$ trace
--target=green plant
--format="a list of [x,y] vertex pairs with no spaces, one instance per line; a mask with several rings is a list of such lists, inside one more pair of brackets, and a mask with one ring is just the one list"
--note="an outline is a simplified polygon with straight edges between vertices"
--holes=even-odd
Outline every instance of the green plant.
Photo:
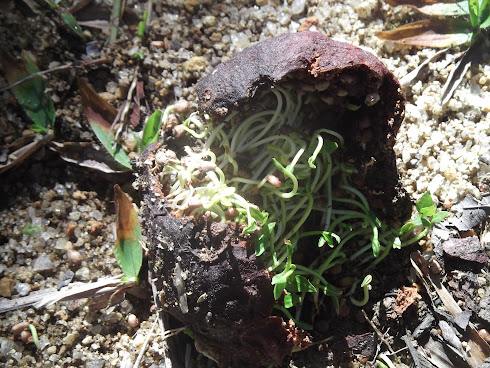
[[17,100],[22,108],[34,123],[30,127],[31,130],[43,134],[47,134],[54,123],[56,117],[53,103],[50,97],[45,91],[46,87],[43,78],[38,74],[39,70],[33,58],[25,51],[22,52],[22,64],[18,63],[14,58],[4,51],[0,51],[0,58],[3,69],[8,81]]
[[[302,326],[308,326],[300,319],[301,307],[307,293],[311,293],[317,305],[320,293],[330,297],[336,310],[339,306],[338,298],[343,291],[326,280],[327,270],[350,261],[369,270],[387,256],[390,250],[412,244],[426,235],[432,225],[445,217],[447,213],[437,212],[429,192],[417,202],[418,216],[400,228],[393,229],[381,222],[371,210],[365,196],[350,184],[355,169],[345,164],[340,153],[344,145],[343,136],[329,129],[319,129],[307,135],[300,130],[303,117],[301,106],[306,105],[315,106],[315,96],[311,94],[305,96],[297,95],[278,86],[267,96],[254,114],[243,119],[236,113],[230,114],[225,122],[215,125],[207,115],[202,118],[195,114],[184,120],[183,125],[186,132],[202,143],[195,148],[185,147],[181,157],[171,150],[161,151],[155,158],[162,169],[161,177],[169,210],[174,217],[206,215],[218,221],[236,221],[244,224],[243,232],[255,236],[255,254],[261,257],[272,276],[277,309]],[[360,301],[352,297],[351,301],[358,306],[368,302],[368,293],[372,277],[367,275],[361,285],[365,297]],[[316,256],[307,262],[294,262],[295,257],[306,248]],[[293,317],[289,311],[294,306],[297,314]],[[417,228],[424,229],[416,235],[412,232]]]
[[422,13],[430,16],[430,18],[406,24],[391,30],[376,33],[377,37],[385,40],[389,40],[408,45],[443,48],[461,45],[469,46],[456,63],[441,91],[441,99],[443,104],[447,102],[463,79],[464,75],[472,62],[478,62],[484,53],[483,50],[489,48],[488,30],[490,26],[490,0],[467,0],[451,3],[442,1],[436,2],[428,0],[418,1],[416,6],[413,2],[406,0],[384,0],[391,5],[403,5],[411,7]]
[[40,226],[34,226],[30,223],[29,222],[21,232],[23,233],[21,234],[27,234],[31,235],[35,232],[40,230],[41,229]]
[[41,349],[40,343],[39,340],[37,331],[34,325],[30,323],[29,323],[28,327],[31,333],[33,341],[37,349]]
[[116,243],[114,248],[114,252],[116,259],[122,270],[125,276],[120,280],[123,282],[138,282],[138,277],[142,264],[143,255],[141,233],[141,229],[136,211],[134,209],[130,200],[126,194],[122,191],[118,185],[114,185],[114,192],[116,208],[117,220]]
[[60,1],[59,3],[53,0],[45,0],[48,5],[53,9],[59,12],[61,17],[73,32],[82,37],[83,32],[80,26],[76,20],[70,12],[69,14],[67,3],[63,0]]

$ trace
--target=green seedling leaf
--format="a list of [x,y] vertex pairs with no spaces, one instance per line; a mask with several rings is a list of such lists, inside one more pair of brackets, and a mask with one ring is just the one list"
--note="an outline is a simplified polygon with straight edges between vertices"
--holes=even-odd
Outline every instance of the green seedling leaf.
[[274,296],[275,300],[278,300],[282,295],[286,285],[286,282],[281,282],[274,284]]
[[[44,81],[41,76],[37,75],[39,71],[34,61],[27,52],[23,51],[22,54],[23,64],[18,61],[5,51],[0,51],[0,62],[6,77],[10,85],[29,77],[27,80],[13,87],[12,90],[19,104],[33,122],[34,131],[44,134],[48,133],[49,129],[53,124],[56,116],[54,106],[50,97],[45,92],[45,86]],[[31,75],[35,75],[32,79]]]
[[322,247],[326,242],[331,248],[335,245],[333,240],[335,239],[338,245],[341,242],[341,238],[336,234],[335,233],[327,232],[324,231],[318,242],[318,247]]
[[79,78],[79,88],[85,113],[91,127],[98,139],[115,160],[128,169],[132,169],[129,157],[120,144],[115,142],[114,134],[111,128],[111,125],[117,114],[117,110],[106,101],[100,97],[88,82],[84,78]]
[[[409,221],[402,226],[399,231],[399,235],[401,236],[412,231],[417,225],[412,221]],[[421,222],[420,223],[421,225]]]
[[271,222],[273,223],[268,223],[262,228],[262,232],[260,236],[256,237],[255,244],[255,252],[256,256],[258,256],[262,255],[269,246],[272,239],[271,238],[276,222]]
[[139,272],[142,264],[143,252],[141,245],[141,230],[137,215],[128,196],[122,191],[118,185],[114,185],[114,191],[117,220],[116,243],[114,248],[114,252],[116,259],[128,281],[137,281]]
[[430,227],[431,224],[430,221],[425,218],[421,217],[417,217],[411,221],[415,227]]
[[324,146],[323,146],[326,151],[330,154],[331,154],[338,148],[338,144],[335,142],[329,140],[325,140],[324,142]]
[[470,20],[472,28],[476,29],[478,27],[479,23],[479,15],[480,11],[479,6],[479,0],[468,0],[468,4]]
[[466,20],[457,18],[440,19],[436,18],[427,19],[415,22],[404,25],[389,31],[376,32],[376,36],[381,39],[389,40],[407,45],[430,47],[437,47],[444,48],[458,45],[469,44],[471,41],[473,33],[471,26]]
[[287,293],[284,297],[284,307],[288,309],[301,303],[302,303],[303,299],[300,295],[293,293]]
[[431,205],[431,206],[420,209],[419,213],[421,217],[428,217],[432,216],[436,213],[437,209],[437,206],[435,205]]
[[355,111],[360,110],[358,109],[362,106],[358,105],[352,104],[351,103],[347,103],[346,106],[347,109],[351,111]]
[[71,30],[78,35],[80,36],[84,35],[81,27],[71,13],[67,12],[69,11],[62,10],[60,14],[61,17]]
[[40,226],[34,226],[30,223],[28,223],[25,228],[20,232],[23,234],[28,234],[30,235],[37,231],[39,231],[41,229]]
[[425,208],[431,207],[433,204],[432,196],[431,195],[429,191],[426,191],[419,199],[416,203],[416,208],[420,215],[420,211]]
[[156,110],[148,119],[144,128],[143,133],[142,141],[143,149],[147,147],[151,143],[157,142],[162,124],[162,114],[163,114],[161,110]]
[[317,288],[305,277],[301,275],[295,275],[294,279],[287,285],[287,290],[294,292],[316,292]]
[[141,39],[143,37],[146,29],[147,19],[147,12],[145,11],[143,15],[143,20],[138,23],[138,27],[137,34]]
[[431,223],[434,224],[438,223],[444,220],[449,214],[449,212],[445,211],[441,211],[437,212],[432,216]]
[[46,134],[50,131],[44,127],[37,124],[32,124],[29,128],[33,131],[37,133],[44,134]]
[[29,323],[28,326],[29,329],[31,333],[33,341],[37,349],[41,349],[41,348],[39,340],[37,331],[34,325]]

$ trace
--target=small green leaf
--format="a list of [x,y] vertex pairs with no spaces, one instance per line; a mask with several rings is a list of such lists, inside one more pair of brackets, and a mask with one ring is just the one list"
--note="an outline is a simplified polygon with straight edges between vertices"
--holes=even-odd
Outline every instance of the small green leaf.
[[139,272],[142,264],[143,252],[141,245],[141,230],[137,215],[128,196],[122,191],[118,185],[114,185],[114,191],[117,219],[116,244],[115,242],[114,252],[116,259],[128,281],[137,281]]
[[382,362],[378,360],[376,360],[376,364],[380,367],[378,368],[389,368],[387,365]]
[[73,16],[72,14],[67,11],[61,11],[61,17],[73,32],[75,32],[77,35],[82,36],[83,32],[81,27]]
[[433,205],[433,202],[432,197],[429,191],[426,191],[419,199],[416,203],[416,208],[419,213],[424,208],[425,208],[429,207]]
[[147,19],[147,12],[145,11],[143,15],[143,20],[138,23],[138,27],[137,34],[141,39],[143,37],[146,29]]
[[288,287],[292,287],[290,291],[301,292],[316,292],[317,288],[305,277],[301,275],[295,275],[295,276],[291,283],[288,283]]
[[29,128],[33,131],[37,133],[44,134],[46,134],[50,131],[44,127],[37,124],[32,124]]
[[430,205],[432,206],[425,207],[420,209],[419,213],[421,217],[428,217],[432,216],[436,213],[437,209],[437,206],[435,205]]
[[115,142],[115,138],[111,126],[117,114],[117,110],[106,101],[98,95],[91,85],[85,80],[85,79],[81,78],[78,80],[80,93],[82,98],[82,102],[87,119],[91,127],[98,139],[115,160],[128,169],[132,169],[129,157],[120,144]]
[[143,149],[147,147],[151,143],[157,142],[159,135],[162,123],[162,110],[156,110],[148,119],[144,127],[142,141]]
[[360,106],[361,105],[350,104],[352,103],[347,103],[346,106],[347,109],[351,111],[355,111],[359,110]]
[[50,97],[45,92],[45,86],[44,81],[41,76],[37,75],[39,71],[34,61],[27,52],[23,51],[22,54],[23,63],[20,63],[5,51],[0,50],[0,62],[6,77],[10,85],[23,80],[28,77],[31,78],[11,88],[19,104],[33,122],[35,126],[36,132],[47,133],[49,129],[53,124],[56,116],[53,103]]
[[470,20],[472,28],[476,29],[478,27],[479,15],[480,11],[479,10],[479,0],[468,0],[468,4]]
[[338,144],[335,142],[329,140],[325,140],[323,146],[326,151],[330,154],[331,154],[338,148]]
[[318,242],[318,247],[322,247],[326,242],[331,248],[335,245],[333,240],[335,239],[338,245],[341,241],[341,239],[337,234],[329,232],[324,231]]
[[286,285],[286,282],[281,282],[274,284],[274,296],[275,300],[278,300],[282,295]]
[[[399,233],[400,236],[410,232],[417,226],[412,220],[406,223],[400,228]],[[419,226],[422,226],[421,220]],[[420,217],[417,218],[420,219]]]
[[449,212],[445,211],[439,211],[432,216],[431,223],[434,224],[438,223],[444,220],[449,214]]

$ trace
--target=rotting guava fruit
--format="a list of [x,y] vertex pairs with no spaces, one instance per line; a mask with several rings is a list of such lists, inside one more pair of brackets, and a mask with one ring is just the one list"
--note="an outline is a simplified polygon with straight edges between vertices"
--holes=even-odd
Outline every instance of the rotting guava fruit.
[[[237,220],[248,214],[216,214],[211,211],[195,212],[195,205],[187,201],[185,209],[170,205],[170,197],[175,198],[168,183],[162,185],[162,176],[168,162],[178,162],[192,166],[190,155],[205,146],[200,139],[186,140],[170,135],[162,142],[150,145],[136,163],[137,186],[143,194],[142,212],[144,233],[149,251],[150,271],[158,291],[157,300],[161,307],[190,329],[195,340],[196,348],[217,362],[220,367],[228,367],[235,359],[258,365],[280,364],[286,356],[307,346],[310,341],[308,334],[297,327],[294,322],[272,314],[275,300],[271,274],[256,250],[257,234],[262,231],[260,223],[250,232],[251,224]],[[315,95],[315,117],[304,122],[304,132],[325,126],[341,133],[345,139],[345,161],[357,169],[352,184],[364,194],[376,213],[390,222],[401,222],[410,215],[411,202],[399,182],[393,147],[404,113],[404,98],[396,78],[373,55],[356,47],[332,40],[316,32],[302,32],[295,34],[286,34],[266,40],[236,55],[218,66],[198,84],[196,91],[200,109],[211,116],[212,124],[228,124],[230,115],[248,116],[253,112],[271,88],[284,88]],[[174,171],[175,182],[192,187],[196,183],[186,182]],[[214,164],[202,169],[196,178],[202,178],[206,172],[217,168]],[[217,150],[229,155],[226,148],[216,146]],[[295,134],[284,128],[281,135]]]

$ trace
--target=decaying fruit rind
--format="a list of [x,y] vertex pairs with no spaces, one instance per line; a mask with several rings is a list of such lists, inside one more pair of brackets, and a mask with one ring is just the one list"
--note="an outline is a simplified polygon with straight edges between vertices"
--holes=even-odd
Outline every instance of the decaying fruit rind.
[[261,365],[278,364],[297,346],[295,326],[288,325],[279,317],[271,316],[274,301],[271,280],[262,261],[255,256],[251,236],[243,235],[241,225],[210,222],[202,220],[171,217],[165,208],[165,200],[157,174],[161,168],[155,163],[154,154],[159,149],[159,143],[147,147],[136,165],[137,183],[143,195],[143,227],[150,252],[150,263],[152,276],[155,280],[161,306],[189,328],[194,333],[196,348],[216,360],[221,367],[228,366],[232,358],[238,358],[253,364]]
[[[346,141],[347,158],[358,171],[355,184],[366,196],[378,215],[391,223],[401,223],[411,216],[411,203],[409,197],[400,184],[393,149],[396,135],[404,116],[404,97],[397,79],[375,56],[357,47],[333,40],[317,32],[306,32],[284,34],[261,42],[237,54],[218,66],[198,84],[196,90],[200,108],[213,116],[215,120],[221,120],[234,110],[245,112],[253,109],[265,91],[276,85],[291,86],[299,90],[318,93],[326,107],[321,118],[316,123],[316,127],[332,128],[342,134]],[[355,105],[357,109],[349,109],[345,107],[347,103]]]

